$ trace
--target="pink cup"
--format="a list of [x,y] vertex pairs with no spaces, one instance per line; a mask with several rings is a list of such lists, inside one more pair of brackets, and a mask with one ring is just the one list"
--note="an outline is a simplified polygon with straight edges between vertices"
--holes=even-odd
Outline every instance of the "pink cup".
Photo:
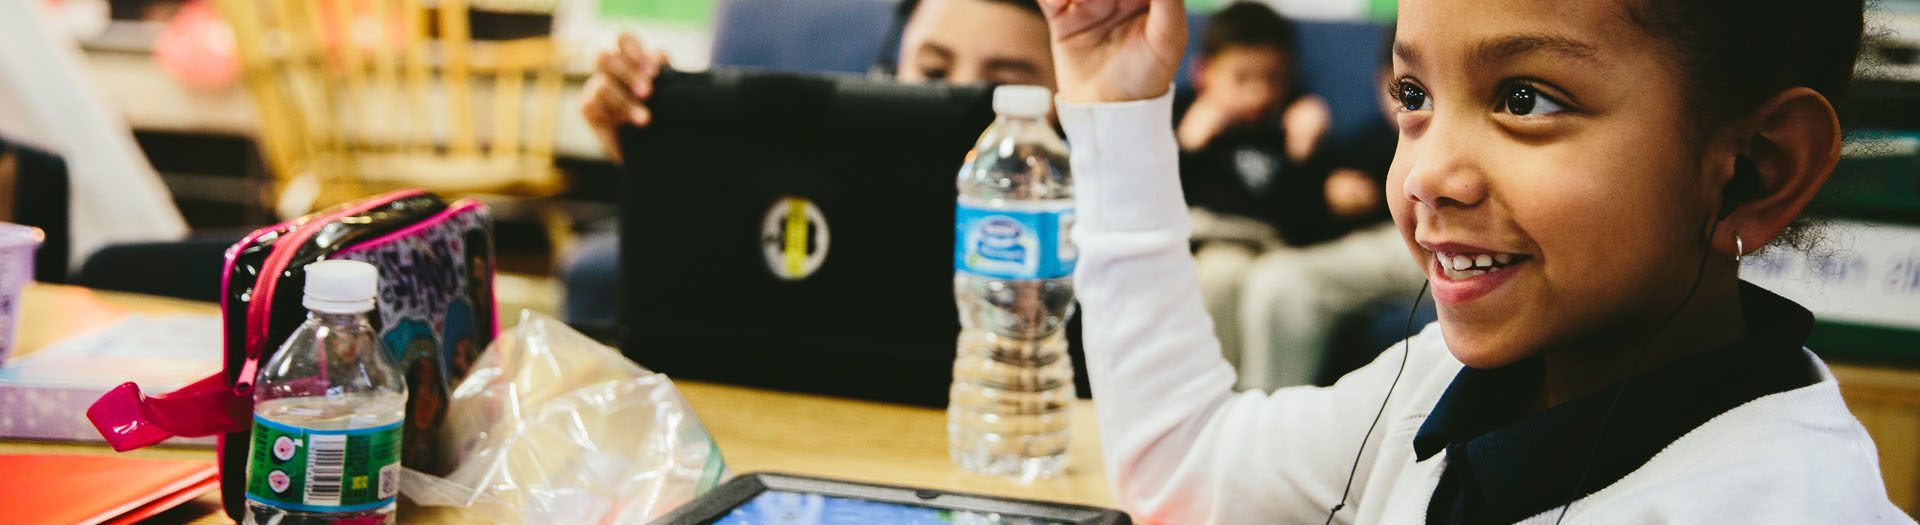
[[33,277],[34,258],[36,250],[44,240],[44,233],[36,228],[16,224],[0,222],[0,366],[4,366],[7,357],[11,354],[18,320],[19,304],[24,287]]

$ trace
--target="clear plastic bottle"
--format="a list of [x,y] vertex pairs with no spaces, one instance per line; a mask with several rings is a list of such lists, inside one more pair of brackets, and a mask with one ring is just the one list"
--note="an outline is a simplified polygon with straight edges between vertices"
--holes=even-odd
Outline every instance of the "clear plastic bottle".
[[1076,396],[1063,328],[1073,305],[1072,274],[1078,253],[1067,236],[1075,216],[1067,147],[1049,121],[1051,93],[1039,86],[1002,86],[994,92],[995,121],[981,136],[959,172],[955,238],[955,295],[964,328],[958,342],[948,413],[950,456],[963,469],[984,474],[1032,479],[1054,476],[1064,469],[1068,455],[1071,402]]
[[361,261],[322,261],[307,266],[304,305],[310,310],[309,317],[260,370],[254,384],[255,412],[247,472],[247,523],[287,525],[394,523],[399,473],[402,429],[407,393],[404,377],[378,341],[365,315],[373,309],[378,269]]

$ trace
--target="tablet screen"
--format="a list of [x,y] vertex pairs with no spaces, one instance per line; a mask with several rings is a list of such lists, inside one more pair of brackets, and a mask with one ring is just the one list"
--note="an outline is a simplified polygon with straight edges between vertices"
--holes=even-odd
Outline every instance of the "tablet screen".
[[993,525],[1063,525],[1067,523],[1023,517],[988,514],[835,496],[768,490],[760,494],[713,523],[719,525],[841,525],[883,523],[925,525],[966,524]]

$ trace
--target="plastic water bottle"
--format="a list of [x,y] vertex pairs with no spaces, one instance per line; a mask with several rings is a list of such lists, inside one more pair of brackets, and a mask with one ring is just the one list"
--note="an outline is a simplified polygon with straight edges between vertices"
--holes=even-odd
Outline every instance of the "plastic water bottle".
[[1051,93],[1039,86],[1003,86],[994,91],[993,104],[998,117],[979,139],[959,172],[955,235],[955,295],[964,328],[958,342],[948,413],[950,456],[959,467],[976,473],[1032,479],[1053,476],[1064,469],[1068,455],[1071,401],[1076,397],[1063,327],[1073,305],[1072,274],[1078,254],[1067,235],[1075,218],[1067,148],[1049,121]]
[[405,379],[378,341],[365,315],[373,309],[377,286],[377,268],[359,261],[323,261],[306,266],[304,306],[310,310],[308,318],[259,372],[254,384],[255,412],[247,471],[247,524],[393,523],[399,479],[402,427],[407,396]]

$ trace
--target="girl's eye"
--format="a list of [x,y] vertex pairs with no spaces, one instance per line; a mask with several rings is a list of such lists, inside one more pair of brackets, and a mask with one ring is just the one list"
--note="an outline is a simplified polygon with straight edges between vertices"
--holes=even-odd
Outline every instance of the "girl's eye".
[[1537,88],[1529,85],[1521,84],[1510,88],[1500,98],[1500,110],[1519,116],[1545,115],[1557,113],[1566,110],[1563,106],[1549,97],[1539,92]]
[[1399,105],[1400,109],[1407,111],[1418,111],[1431,109],[1431,102],[1427,93],[1418,86],[1410,82],[1400,81],[1390,87],[1390,95]]

